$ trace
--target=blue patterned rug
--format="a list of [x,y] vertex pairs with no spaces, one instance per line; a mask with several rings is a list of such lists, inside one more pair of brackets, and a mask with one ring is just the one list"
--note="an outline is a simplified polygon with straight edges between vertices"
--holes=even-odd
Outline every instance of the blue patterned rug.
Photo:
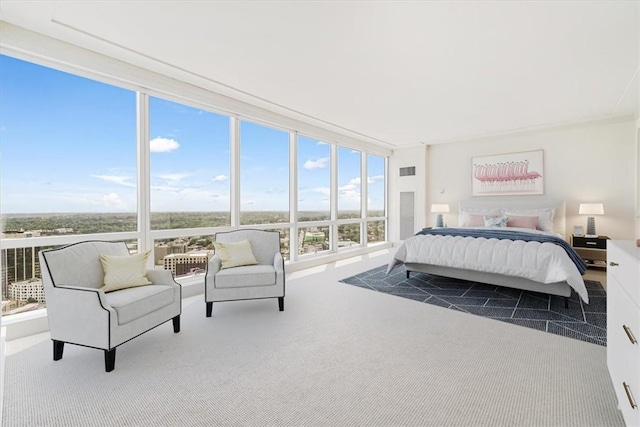
[[406,271],[401,267],[396,267],[389,275],[385,274],[387,266],[385,265],[354,276],[343,279],[343,283],[468,313],[498,320],[600,345],[606,346],[606,293],[599,281],[585,281],[590,303],[586,305],[575,292],[569,299],[569,308],[564,307],[564,298],[533,292],[413,272],[410,278],[406,279]]

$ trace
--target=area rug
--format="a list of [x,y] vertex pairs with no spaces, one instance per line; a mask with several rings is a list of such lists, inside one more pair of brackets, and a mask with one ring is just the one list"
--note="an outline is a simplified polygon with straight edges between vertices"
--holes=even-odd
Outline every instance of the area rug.
[[600,282],[585,280],[590,302],[586,305],[575,292],[569,299],[569,307],[565,308],[564,298],[533,292],[413,272],[408,280],[404,268],[396,268],[387,276],[386,265],[341,280],[342,283],[372,290],[489,318],[596,344],[606,346],[606,293]]

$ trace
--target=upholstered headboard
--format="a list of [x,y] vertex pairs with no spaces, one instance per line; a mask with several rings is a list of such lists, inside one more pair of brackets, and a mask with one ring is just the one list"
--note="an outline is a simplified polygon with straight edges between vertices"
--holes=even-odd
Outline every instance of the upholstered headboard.
[[528,196],[515,198],[509,197],[478,197],[470,199],[466,199],[459,202],[458,214],[464,209],[509,209],[520,210],[550,208],[555,208],[555,214],[553,220],[553,231],[566,239],[566,210],[565,201],[542,196]]

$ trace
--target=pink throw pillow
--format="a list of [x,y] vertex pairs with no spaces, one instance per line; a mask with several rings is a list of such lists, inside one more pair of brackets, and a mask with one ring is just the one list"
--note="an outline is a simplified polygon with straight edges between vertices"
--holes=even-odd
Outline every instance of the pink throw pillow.
[[538,216],[509,216],[508,218],[507,227],[525,228],[532,229],[537,229],[538,223]]
[[485,223],[484,222],[484,217],[483,215],[473,214],[467,214],[466,222],[465,226],[468,227],[484,227]]

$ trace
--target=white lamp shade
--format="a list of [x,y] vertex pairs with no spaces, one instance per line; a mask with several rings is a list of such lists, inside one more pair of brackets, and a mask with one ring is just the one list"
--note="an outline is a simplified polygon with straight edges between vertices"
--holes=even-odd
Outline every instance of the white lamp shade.
[[449,205],[447,204],[432,204],[431,207],[431,212],[434,213],[446,213],[450,212]]
[[579,214],[584,215],[604,215],[604,211],[603,204],[599,203],[593,203],[591,204],[580,204],[579,209]]

